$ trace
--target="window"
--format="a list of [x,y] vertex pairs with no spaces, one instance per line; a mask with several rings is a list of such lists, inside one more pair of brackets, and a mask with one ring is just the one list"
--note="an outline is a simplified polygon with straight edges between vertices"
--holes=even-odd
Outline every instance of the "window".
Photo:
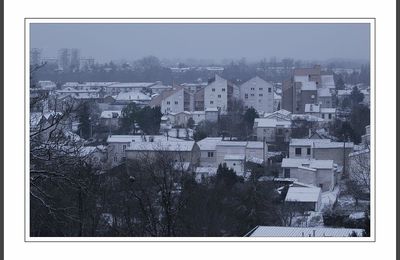
[[258,95],[260,96],[260,97],[264,95],[262,93]]
[[114,162],[117,162],[118,159],[117,156],[114,156]]
[[301,148],[295,148],[295,154],[296,156],[300,156],[301,154]]
[[271,93],[272,91],[272,89],[270,88],[268,88],[268,93]]
[[124,153],[126,149],[126,145],[123,145],[123,151]]
[[245,94],[245,99],[249,98],[248,97],[248,94]]
[[264,88],[259,88],[260,91],[264,90],[262,89]]
[[225,88],[222,88],[222,92],[225,92]]
[[175,101],[175,105],[179,104],[178,103],[178,101]]
[[167,105],[170,105],[170,101],[167,101]]
[[284,171],[284,178],[290,178],[290,169],[289,168],[285,168]]
[[221,98],[221,95],[218,95],[218,98]]
[[332,114],[328,114],[328,118],[331,119],[332,119]]
[[255,88],[251,88],[251,90],[255,90]]
[[210,104],[213,104],[215,102],[211,101],[210,100]]
[[254,94],[251,94],[251,96],[254,96]]
[[215,88],[212,88],[212,92],[215,92]]
[[236,166],[236,163],[233,163],[233,166]]
[[208,156],[209,158],[213,157],[213,152],[208,152]]
[[307,148],[307,155],[311,155],[311,148]]

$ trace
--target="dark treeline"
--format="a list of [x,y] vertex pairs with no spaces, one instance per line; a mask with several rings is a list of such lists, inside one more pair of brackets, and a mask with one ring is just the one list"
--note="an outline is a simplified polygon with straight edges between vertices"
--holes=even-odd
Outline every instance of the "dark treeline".
[[[168,67],[164,66],[158,58],[153,56],[147,56],[130,64],[126,63],[119,65],[112,62],[101,64],[96,64],[90,68],[82,68],[82,70],[69,70],[59,71],[57,64],[47,64],[38,72],[36,76],[38,80],[50,80],[62,84],[69,81],[83,82],[96,81],[137,82],[150,82],[161,81],[168,85],[185,83],[186,82],[207,82],[208,79],[214,76],[215,72],[202,69],[193,68],[182,72],[175,73]],[[258,62],[247,62],[244,58],[237,61],[232,61],[226,65],[221,65],[224,69],[221,76],[238,84],[244,82],[257,75],[269,81],[276,82],[281,82],[289,77],[292,73],[293,67],[312,67],[314,63],[300,61],[287,58],[279,60],[273,58],[268,61],[264,59]],[[361,65],[361,72],[341,73],[343,81],[350,84],[363,83],[369,86],[369,65]],[[328,70],[341,64],[334,63],[327,65]],[[176,67],[190,67],[190,65],[179,63]],[[213,63],[208,66],[214,66]]]

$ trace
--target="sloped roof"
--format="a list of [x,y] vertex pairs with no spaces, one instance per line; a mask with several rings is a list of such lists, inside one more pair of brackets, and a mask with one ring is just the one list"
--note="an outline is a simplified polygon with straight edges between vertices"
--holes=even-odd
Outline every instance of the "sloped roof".
[[194,141],[156,141],[152,142],[132,142],[129,147],[126,148],[126,151],[180,151],[190,151],[192,150],[195,143]]
[[[122,111],[120,110],[107,110],[102,112],[100,118],[120,118],[122,113]],[[114,116],[116,113],[116,117]]]
[[237,154],[228,154],[224,156],[224,160],[231,160],[244,161],[245,159],[245,155]]
[[245,235],[248,237],[314,237],[312,236],[319,237],[349,237],[354,231],[358,236],[362,236],[364,229],[335,228],[315,227],[294,227],[272,226],[258,226]]
[[289,201],[294,202],[294,201],[301,202],[317,202],[319,198],[321,192],[321,188],[317,187],[313,188],[307,187],[289,187],[285,200],[285,201]]
[[320,105],[310,104],[305,104],[305,113],[319,113],[320,111]]
[[152,98],[147,95],[138,91],[132,91],[130,92],[120,92],[115,98],[115,100],[120,101],[150,101],[151,99]]
[[259,127],[267,127],[274,128],[279,126],[282,127],[287,128],[291,127],[291,122],[289,121],[282,121],[272,118],[256,118],[255,121],[256,126]]
[[319,160],[302,158],[296,159],[298,158],[284,158],[282,161],[281,167],[284,168],[299,168],[299,167],[315,169],[333,169],[334,165],[333,160]]
[[168,89],[161,92],[160,95],[159,95],[155,97],[151,100],[149,105],[152,106],[160,106],[162,101],[163,100],[176,93],[184,89],[183,88],[182,86],[178,86],[171,89]]

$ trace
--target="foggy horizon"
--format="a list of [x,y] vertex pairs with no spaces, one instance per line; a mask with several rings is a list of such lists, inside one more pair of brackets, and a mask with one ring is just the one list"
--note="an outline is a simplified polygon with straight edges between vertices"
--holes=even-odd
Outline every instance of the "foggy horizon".
[[193,59],[198,60],[207,60],[218,63],[228,60],[236,60],[244,58],[249,62],[253,62],[274,57],[278,59],[291,58],[296,60],[317,61],[340,60],[359,62],[370,62],[370,24],[306,24],[302,23],[284,24],[212,24],[208,23],[194,24],[181,23],[175,24],[168,23],[158,24],[72,24],[63,23],[57,24],[38,24],[30,23],[30,47],[43,49],[42,56],[48,58],[57,58],[57,51],[62,48],[75,48],[80,49],[81,57],[91,57],[101,63],[121,60],[130,61],[135,60],[151,55],[155,56],[162,60],[176,60],[181,61]]

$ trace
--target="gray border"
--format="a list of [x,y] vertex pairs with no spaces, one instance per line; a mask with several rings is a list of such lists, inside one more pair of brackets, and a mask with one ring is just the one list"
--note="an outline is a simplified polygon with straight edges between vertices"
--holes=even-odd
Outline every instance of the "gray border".
[[[309,18],[303,17],[290,17],[286,18],[282,17],[275,18],[255,17],[242,17],[238,18],[232,17],[170,17],[145,17],[141,18],[123,17],[114,18],[90,17],[64,17],[25,17],[24,20],[24,242],[28,243],[47,242],[67,243],[72,242],[120,242],[124,243],[128,242],[152,242],[150,243],[171,242],[177,243],[184,242],[246,242],[270,242],[287,243],[306,242],[310,243],[318,242],[357,243],[367,243],[376,242],[376,172],[376,110],[376,17],[341,17],[337,18],[333,17],[313,17]],[[291,20],[330,20],[361,20],[359,19],[371,20],[370,25],[374,27],[374,50],[373,54],[374,58],[374,115],[375,122],[374,127],[374,184],[374,241],[333,241],[335,240],[313,241],[296,240],[288,241],[252,241],[246,240],[242,241],[230,240],[225,240],[221,241],[217,240],[204,241],[200,240],[182,241],[148,241],[144,240],[126,241],[112,241],[114,240],[92,241],[87,240],[85,241],[72,240],[68,241],[51,241],[53,240],[31,241],[27,241],[26,220],[26,170],[26,144],[27,146],[26,133],[27,129],[26,124],[26,63],[26,27],[28,20],[47,20],[55,20],[59,19],[66,20],[75,20],[79,19],[84,20],[95,20],[97,19],[108,20],[106,19],[115,20],[129,19],[134,20],[152,20],[156,19],[165,20],[185,20],[194,19],[209,20],[213,19],[220,20],[226,20],[230,19],[239,20]],[[100,237],[104,239],[108,237]],[[82,237],[85,238],[92,238],[90,237]],[[127,24],[125,22],[120,24]],[[309,22],[305,22],[307,25]],[[186,237],[180,237],[184,239]]]

